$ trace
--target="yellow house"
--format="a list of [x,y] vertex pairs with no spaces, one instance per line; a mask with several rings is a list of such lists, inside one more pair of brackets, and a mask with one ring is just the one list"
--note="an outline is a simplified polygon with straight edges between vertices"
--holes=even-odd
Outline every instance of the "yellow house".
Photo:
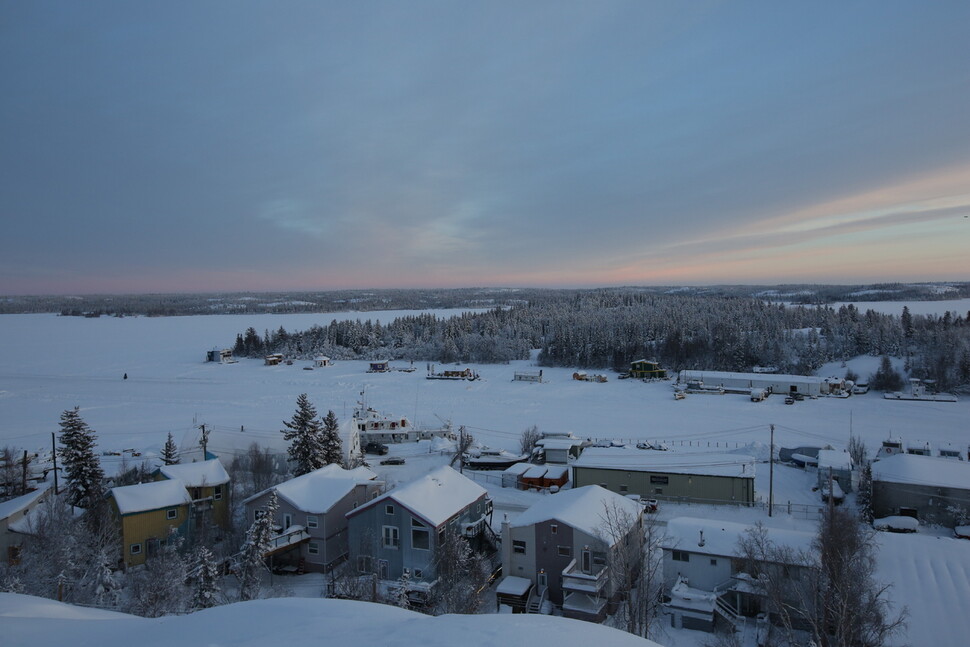
[[189,532],[193,534],[214,525],[223,530],[229,529],[230,514],[228,493],[230,477],[219,459],[215,458],[208,460],[195,462],[161,466],[155,474],[155,480],[180,480],[191,495],[193,519]]
[[165,545],[173,528],[183,535],[189,519],[192,500],[184,484],[179,480],[166,480],[134,485],[117,487],[110,489],[109,498],[120,522],[123,559],[125,567],[143,564],[147,558],[154,556],[160,546]]

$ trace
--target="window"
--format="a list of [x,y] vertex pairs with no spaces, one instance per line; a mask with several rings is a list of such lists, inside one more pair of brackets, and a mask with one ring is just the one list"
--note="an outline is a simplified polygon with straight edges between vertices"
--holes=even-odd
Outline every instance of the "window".
[[582,560],[581,567],[583,572],[587,574],[591,572],[591,554],[587,547],[584,547],[582,554]]
[[222,485],[217,485],[214,489],[214,499],[217,500],[221,500],[223,496],[223,489]]
[[559,545],[558,548],[558,555],[563,557],[567,557],[571,556],[571,546],[563,546]]
[[663,493],[663,488],[655,488],[654,490],[654,494],[658,495],[662,495]]
[[554,535],[558,533],[558,525],[556,524],[551,524],[550,527],[550,533]]
[[385,508],[385,514],[390,515],[394,515],[395,513],[394,506],[392,505],[386,505]]
[[629,486],[625,484],[621,484],[619,487],[619,493],[623,494],[627,494],[629,491]]
[[137,555],[142,553],[142,547],[141,543],[135,543],[130,545],[130,555]]
[[283,528],[286,529],[290,528],[293,524],[292,523],[292,515],[289,513],[285,513],[283,516]]
[[318,528],[318,517],[315,515],[307,515],[307,519],[306,523],[308,528]]
[[713,558],[711,558],[710,561],[710,565],[713,566],[717,566],[717,560]]
[[522,540],[513,540],[512,544],[513,548],[513,553],[522,554],[526,554],[526,542]]
[[382,539],[383,537],[383,546],[386,548],[391,548],[398,549],[400,542],[399,531],[398,527],[392,526],[383,526]]
[[319,554],[319,542],[308,542],[308,554],[315,555]]
[[369,573],[373,572],[372,563],[372,557],[370,556],[360,555],[362,556],[358,556],[358,571],[361,573]]
[[166,519],[169,520],[173,520],[177,518],[178,514],[178,513],[177,509],[168,509],[166,512]]
[[414,572],[414,577],[420,580],[423,576],[423,571],[420,569],[415,569]]
[[669,476],[654,475],[650,475],[650,484],[656,484],[665,485],[669,484]]
[[685,551],[673,550],[672,553],[672,560],[674,561],[689,562],[689,553]]
[[411,544],[413,549],[430,550],[430,532],[427,527],[416,519],[412,518],[411,525]]

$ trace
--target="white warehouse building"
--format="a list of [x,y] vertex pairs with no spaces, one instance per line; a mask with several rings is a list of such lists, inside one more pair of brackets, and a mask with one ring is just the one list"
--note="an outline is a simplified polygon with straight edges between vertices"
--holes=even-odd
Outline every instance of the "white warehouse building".
[[726,389],[739,390],[758,388],[769,390],[775,394],[792,394],[796,393],[807,396],[814,396],[844,393],[846,386],[844,380],[836,377],[823,378],[812,376],[754,373],[688,370],[681,370],[678,376],[679,384],[702,383],[708,387],[720,386]]

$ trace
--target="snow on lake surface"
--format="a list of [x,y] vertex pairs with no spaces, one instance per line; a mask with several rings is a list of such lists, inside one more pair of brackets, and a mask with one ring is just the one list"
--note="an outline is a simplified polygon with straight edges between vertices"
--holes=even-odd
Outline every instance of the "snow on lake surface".
[[948,311],[964,316],[970,311],[970,299],[953,299],[949,300],[923,301],[876,301],[842,302],[827,304],[837,311],[842,306],[851,303],[862,312],[870,310],[885,314],[901,315],[904,306],[909,308],[911,314],[927,315],[931,314],[941,316]]
[[[966,453],[970,398],[953,403],[890,401],[875,393],[842,399],[822,398],[785,405],[779,396],[755,403],[743,395],[691,395],[675,401],[669,384],[616,379],[611,372],[607,383],[572,381],[573,368],[542,368],[544,383],[511,382],[515,370],[539,371],[529,359],[505,365],[474,365],[483,378],[475,382],[426,380],[423,362],[414,373],[367,374],[367,361],[339,361],[333,367],[304,370],[312,361],[269,367],[260,360],[243,359],[230,365],[203,362],[207,350],[229,346],[245,328],[298,330],[338,318],[391,319],[406,312],[315,315],[224,315],[162,318],[83,318],[48,315],[5,315],[0,318],[0,337],[4,342],[0,381],[0,444],[36,450],[48,449],[62,411],[79,405],[83,419],[96,431],[101,450],[138,449],[148,455],[159,452],[169,431],[183,450],[196,443],[201,422],[212,429],[209,448],[227,459],[253,442],[283,448],[281,424],[293,416],[297,396],[305,392],[321,414],[332,408],[342,421],[351,415],[363,389],[369,405],[386,414],[410,417],[414,423],[439,426],[443,417],[465,427],[481,442],[518,453],[521,431],[535,424],[542,431],[570,431],[582,438],[665,441],[673,452],[734,452],[766,460],[771,424],[775,425],[775,445],[846,447],[850,429],[865,441],[871,454],[888,435],[954,445]],[[932,640],[937,647],[964,645],[970,632],[970,616],[956,608],[970,599],[970,543],[939,537],[924,529],[912,536],[881,535],[880,574],[893,583],[892,596],[897,605],[910,608],[908,641],[915,644]],[[814,532],[814,522],[782,513],[768,520],[759,508],[662,504],[659,518],[690,516],[751,523],[762,519],[776,527]],[[429,442],[391,446],[391,455],[407,457],[405,466],[373,466],[389,486],[405,483],[448,463]],[[821,505],[813,472],[775,465],[774,502]],[[520,513],[541,495],[485,484],[496,501],[497,520]],[[864,379],[878,367],[878,358],[862,357],[822,367],[819,376],[841,375],[851,368]],[[670,631],[665,645],[700,644],[709,635]],[[762,500],[768,497],[768,468],[756,465],[756,492]],[[107,472],[118,469],[122,457],[102,456]],[[34,644],[56,644],[39,636]],[[287,622],[271,622],[267,626],[286,627]]]

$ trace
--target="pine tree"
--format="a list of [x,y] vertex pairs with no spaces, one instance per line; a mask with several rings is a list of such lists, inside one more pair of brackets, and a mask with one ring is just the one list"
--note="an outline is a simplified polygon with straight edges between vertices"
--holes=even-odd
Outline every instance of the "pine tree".
[[72,410],[66,410],[62,413],[60,421],[61,433],[59,439],[61,446],[61,458],[67,482],[68,502],[72,505],[84,508],[90,508],[101,499],[104,491],[103,483],[104,474],[97,456],[94,451],[95,439],[94,433],[79,415],[79,407]]
[[276,512],[278,508],[278,499],[274,489],[271,494],[262,515],[257,518],[248,530],[241,552],[239,567],[237,572],[240,583],[240,600],[245,601],[258,598],[261,586],[261,575],[265,568],[264,557],[271,547],[272,531]]
[[306,393],[297,397],[297,409],[290,422],[284,421],[285,429],[281,430],[285,440],[290,441],[290,445],[288,449],[289,461],[295,463],[294,474],[298,476],[314,471],[324,465],[320,423],[318,419],[316,410],[309,400]]
[[218,583],[218,569],[211,551],[206,546],[202,546],[196,551],[193,578],[193,595],[191,604],[193,609],[201,609],[210,608],[218,604],[218,597],[220,590]]
[[342,442],[339,433],[339,422],[333,411],[329,410],[322,423],[323,428],[321,441],[322,451],[322,462],[324,465],[335,464],[341,464],[343,460],[343,453]]
[[166,442],[162,450],[161,457],[165,465],[169,465],[178,464],[180,461],[178,454],[178,450],[171,432],[169,432]]

